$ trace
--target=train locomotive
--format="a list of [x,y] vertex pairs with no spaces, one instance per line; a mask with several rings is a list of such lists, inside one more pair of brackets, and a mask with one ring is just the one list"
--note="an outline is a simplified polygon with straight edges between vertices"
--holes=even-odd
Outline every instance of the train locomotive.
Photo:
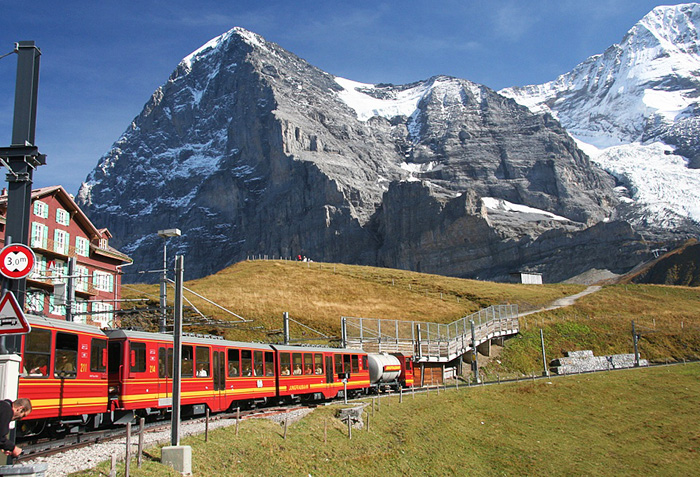
[[[172,406],[173,340],[171,335],[119,329],[101,329],[83,324],[29,315],[27,319],[33,329],[21,339],[21,359],[18,396],[32,399],[33,413],[21,422],[19,433],[25,436],[42,434],[57,435],[129,422],[138,417],[158,419],[169,413]],[[183,336],[181,362],[181,415],[185,416],[243,408],[288,402],[320,401],[346,396],[352,397],[413,384],[413,364],[410,356],[368,353],[361,350],[238,342],[212,337]]]

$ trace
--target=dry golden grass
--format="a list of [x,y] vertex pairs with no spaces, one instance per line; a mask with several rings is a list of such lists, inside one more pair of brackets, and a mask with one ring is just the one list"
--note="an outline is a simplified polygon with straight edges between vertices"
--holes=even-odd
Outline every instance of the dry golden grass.
[[[313,262],[269,261],[244,261],[208,277],[188,282],[184,286],[254,322],[227,331],[227,338],[267,340],[266,331],[280,329],[282,325],[282,313],[288,312],[291,318],[330,335],[339,335],[341,316],[424,321],[447,323],[491,305],[515,302],[522,309],[531,309],[543,306],[558,298],[581,291],[584,287],[573,285],[529,285],[503,284],[446,277],[391,269]],[[128,285],[123,292],[125,297],[132,298],[147,294],[157,303],[158,285]],[[223,320],[236,320],[232,316],[185,292],[195,306],[207,315]],[[171,290],[168,295],[171,301],[173,294]],[[251,328],[263,327],[260,331]]]

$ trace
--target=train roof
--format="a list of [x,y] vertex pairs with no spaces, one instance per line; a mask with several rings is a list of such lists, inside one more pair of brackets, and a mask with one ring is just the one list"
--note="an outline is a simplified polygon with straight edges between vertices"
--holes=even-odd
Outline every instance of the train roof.
[[[187,344],[196,344],[217,345],[221,346],[245,348],[268,350],[272,349],[270,345],[262,343],[253,343],[234,341],[211,337],[182,335],[182,343]],[[173,342],[173,334],[157,333],[123,329],[109,329],[104,332],[111,338],[139,339],[153,341],[160,341]]]
[[273,344],[271,347],[278,351],[306,352],[321,352],[344,353],[362,354],[366,354],[366,352],[362,350],[354,349],[341,348],[323,347],[301,346],[281,345]]
[[104,335],[103,330],[96,326],[77,322],[73,322],[36,315],[28,314],[26,316],[28,323],[32,326],[37,326],[62,330],[100,335]]

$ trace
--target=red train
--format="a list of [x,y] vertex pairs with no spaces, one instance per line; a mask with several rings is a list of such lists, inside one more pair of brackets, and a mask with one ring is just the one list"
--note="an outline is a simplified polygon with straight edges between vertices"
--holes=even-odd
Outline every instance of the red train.
[[[31,399],[34,411],[22,423],[21,433],[27,436],[44,432],[55,434],[127,422],[138,416],[162,416],[169,412],[172,405],[173,338],[169,335],[116,329],[103,330],[83,324],[32,316],[27,318],[32,327],[31,333],[22,337],[22,360],[18,396]],[[183,416],[203,414],[207,408],[213,412],[284,402],[331,399],[346,394],[350,397],[377,391],[384,386],[412,386],[413,368],[410,356],[369,354],[360,350],[319,347],[288,346],[238,342],[210,337],[186,337],[182,338],[181,385],[181,411]]]

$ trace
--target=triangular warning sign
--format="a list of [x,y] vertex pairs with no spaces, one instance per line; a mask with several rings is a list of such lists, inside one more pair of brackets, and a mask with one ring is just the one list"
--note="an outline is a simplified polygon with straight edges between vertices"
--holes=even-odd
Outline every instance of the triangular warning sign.
[[31,332],[31,327],[27,321],[25,316],[20,307],[13,293],[7,290],[0,301],[0,335],[5,334],[23,334]]

